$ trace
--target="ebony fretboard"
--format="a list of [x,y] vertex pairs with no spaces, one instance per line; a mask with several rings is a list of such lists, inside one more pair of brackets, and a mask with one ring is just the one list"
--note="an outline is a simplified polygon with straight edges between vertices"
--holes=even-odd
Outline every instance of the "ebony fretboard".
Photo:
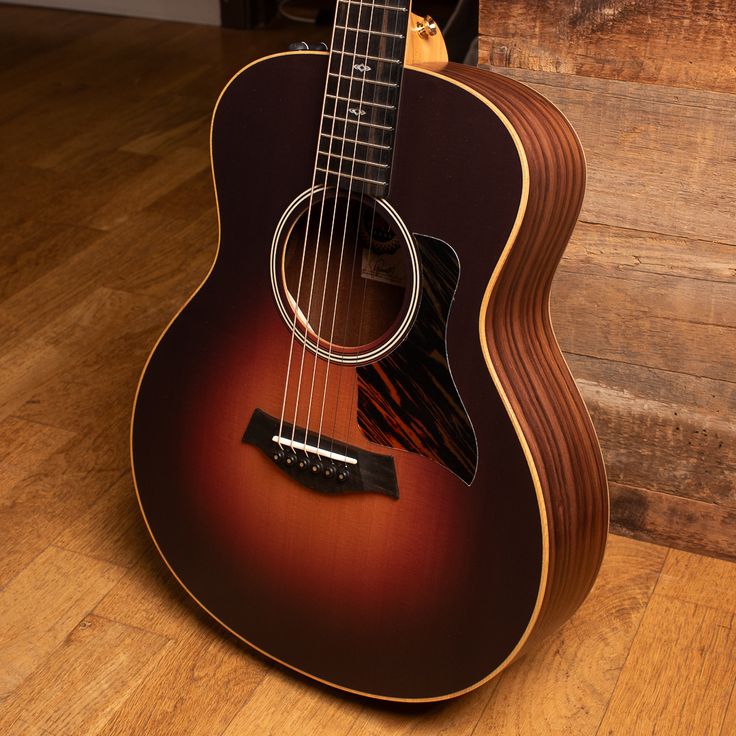
[[334,31],[330,53],[324,110],[317,159],[317,181],[379,196],[386,196],[388,192],[408,21],[409,3],[401,0],[382,0],[373,4],[368,0],[337,0]]

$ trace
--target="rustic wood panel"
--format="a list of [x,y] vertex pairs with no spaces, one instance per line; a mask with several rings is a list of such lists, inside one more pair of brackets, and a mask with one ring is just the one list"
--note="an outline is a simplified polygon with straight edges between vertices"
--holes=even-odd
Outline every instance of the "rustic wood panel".
[[495,65],[581,75],[730,92],[736,92],[736,6],[729,0],[669,0],[663,3],[652,0],[583,0],[573,3],[566,0],[511,0],[503,3],[481,1],[479,57],[483,64],[489,60]]
[[615,533],[630,536],[638,539],[676,546],[686,546],[701,553],[719,556],[727,559],[736,560],[736,548],[733,543],[736,538],[736,508],[715,503],[708,503],[678,496],[611,482],[612,525],[611,530]]
[[736,545],[736,517],[734,506],[734,479],[736,475],[736,442],[733,415],[736,404],[736,384],[586,356],[568,354],[567,359],[578,381],[595,423],[607,463],[612,495],[612,527],[615,531],[652,541],[688,547],[708,554],[733,556]]
[[567,354],[576,376],[587,375],[579,384],[598,429],[611,481],[613,529],[618,532],[677,546],[682,545],[707,553],[733,557],[736,549],[736,512],[734,490],[736,463],[733,413],[735,384],[632,365]]
[[735,239],[730,214],[736,207],[736,193],[730,185],[736,175],[736,95],[524,70],[494,68],[500,72],[534,87],[560,107],[576,128],[585,149],[588,163],[588,182],[585,201],[580,217],[583,221],[733,244]]
[[[625,228],[579,221],[563,258],[560,268],[580,274],[609,275],[614,273],[623,277],[636,276],[643,273],[676,276],[708,282],[719,282],[733,285],[736,277],[736,251],[733,245]],[[701,284],[707,298],[709,284]]]
[[[652,391],[654,382],[685,384],[690,390],[712,385],[718,382],[697,379],[668,382],[667,377],[683,375],[662,370],[652,370],[648,373],[639,366],[622,365],[620,370],[612,369],[608,361],[590,369],[589,378],[579,379],[579,383],[599,428],[600,440],[606,452],[610,480],[709,502],[736,506],[734,479],[736,468],[735,428],[728,414],[728,401],[736,386],[726,384],[731,391],[711,394],[712,400],[724,402],[719,411],[710,411],[694,402],[686,394],[661,397],[662,391]],[[569,355],[572,364],[588,368],[593,362],[591,358],[574,359]],[[638,377],[653,382],[642,385],[635,383]],[[612,371],[610,376],[600,376],[605,367]]]
[[[736,298],[736,251],[732,245],[580,222],[553,287],[552,315],[561,344],[568,350],[567,358],[587,402],[597,428],[613,486],[613,529],[639,538],[688,547],[711,554],[733,556],[736,543],[733,508],[736,503],[736,386],[733,382],[736,348],[733,332]],[[702,341],[702,335],[715,328],[710,341]]]
[[[730,215],[736,208],[732,183],[736,178],[736,83],[731,17],[736,11],[729,3],[667,3],[609,0],[571,4],[515,0],[503,7],[481,1],[481,61],[534,87],[558,104],[577,128],[588,157],[589,183],[581,218],[553,286],[552,316],[558,337],[594,418],[614,486],[613,527],[620,532],[730,557],[736,547],[733,511],[736,506],[736,391],[733,377],[736,373],[736,244]],[[692,60],[690,39],[706,52]]]
[[[560,343],[566,351],[730,382],[736,362],[736,342],[733,331],[736,320],[736,283],[710,282],[658,274],[608,274],[604,276],[582,273],[562,267],[555,278],[555,328]],[[713,350],[714,345],[722,346],[720,350]]]

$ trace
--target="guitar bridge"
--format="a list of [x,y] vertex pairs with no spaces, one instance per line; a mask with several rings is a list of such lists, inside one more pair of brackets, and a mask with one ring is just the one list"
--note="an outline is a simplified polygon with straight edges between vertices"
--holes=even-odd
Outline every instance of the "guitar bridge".
[[260,409],[255,408],[242,439],[243,443],[255,446],[267,455],[279,469],[307,488],[323,493],[340,494],[364,492],[376,493],[398,499],[399,493],[393,457],[367,451],[357,447],[345,444],[327,436],[297,428],[270,415]]

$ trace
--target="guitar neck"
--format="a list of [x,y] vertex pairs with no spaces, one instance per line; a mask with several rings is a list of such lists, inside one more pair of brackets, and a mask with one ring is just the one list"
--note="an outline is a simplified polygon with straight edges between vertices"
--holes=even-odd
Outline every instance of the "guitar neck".
[[386,197],[388,192],[405,51],[410,4],[402,0],[383,0],[373,3],[366,0],[338,0],[330,53],[316,168],[316,181],[360,193]]

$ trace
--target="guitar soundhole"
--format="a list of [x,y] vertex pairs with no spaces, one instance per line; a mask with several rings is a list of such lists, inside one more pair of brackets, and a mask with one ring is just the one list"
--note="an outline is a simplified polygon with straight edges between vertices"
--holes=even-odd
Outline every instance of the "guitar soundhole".
[[275,288],[278,304],[290,326],[296,317],[298,336],[317,352],[350,362],[363,362],[376,359],[393,347],[411,324],[412,311],[416,308],[418,288],[418,270],[416,250],[407,229],[386,203],[368,196],[347,196],[346,192],[327,189],[317,193],[311,198],[303,196],[281,220],[274,243]]

